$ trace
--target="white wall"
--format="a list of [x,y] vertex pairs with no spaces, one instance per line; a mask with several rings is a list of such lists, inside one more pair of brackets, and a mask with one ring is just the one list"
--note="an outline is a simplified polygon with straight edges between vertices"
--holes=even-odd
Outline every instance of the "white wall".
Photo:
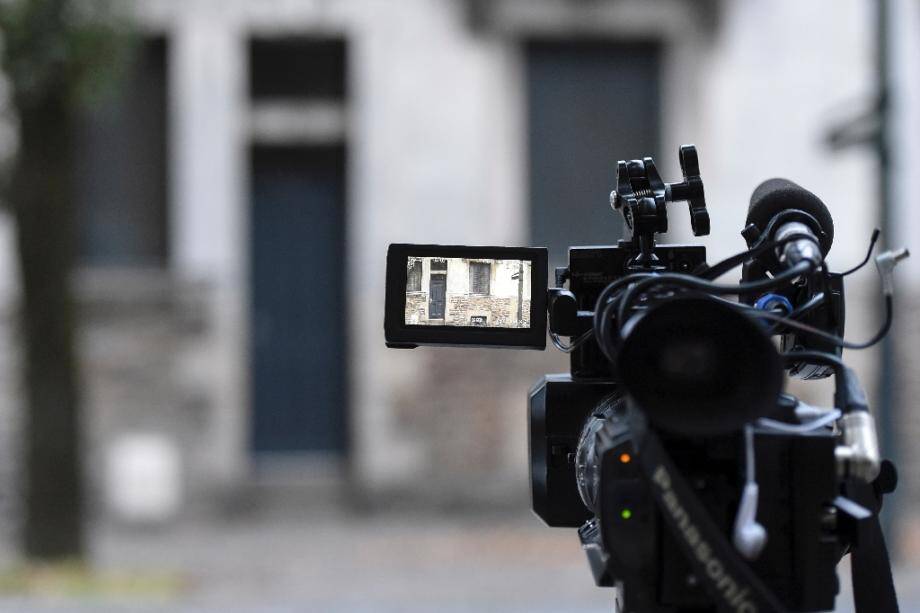
[[701,164],[712,220],[712,235],[705,240],[712,256],[723,257],[744,247],[738,233],[743,226],[751,191],[763,180],[776,176],[788,178],[817,193],[835,214],[836,241],[829,262],[846,267],[862,255],[873,224],[870,194],[873,184],[870,152],[831,153],[823,141],[830,129],[853,114],[871,93],[871,39],[866,20],[871,17],[869,3],[864,0],[819,0],[812,2],[742,0],[725,4],[719,31],[711,51],[711,62],[701,77],[703,101],[699,138]]
[[[385,350],[382,335],[385,251],[389,242],[434,242],[458,244],[522,244],[526,239],[524,99],[522,59],[514,37],[527,33],[662,38],[665,42],[663,132],[665,158],[658,162],[667,180],[677,176],[676,146],[686,141],[698,144],[714,234],[704,240],[713,259],[742,249],[741,230],[751,190],[764,178],[784,175],[815,191],[833,210],[837,228],[831,263],[841,269],[860,259],[872,225],[873,161],[866,150],[831,154],[822,143],[827,130],[859,108],[871,88],[871,2],[864,0],[773,1],[737,0],[722,3],[716,30],[704,28],[690,2],[624,2],[585,4],[507,0],[496,32],[470,33],[462,2],[450,0],[324,0],[285,1],[133,0],[142,24],[171,36],[172,250],[176,275],[213,286],[214,343],[207,352],[189,358],[188,376],[207,380],[217,406],[210,461],[219,481],[233,482],[247,472],[248,206],[243,128],[247,123],[245,51],[249,32],[342,34],[349,44],[348,249],[350,406],[354,473],[365,483],[381,488],[411,478],[421,459],[418,443],[399,429],[392,418],[400,389],[410,384],[421,359],[418,352]],[[920,157],[916,138],[920,105],[916,2],[896,0],[899,55],[897,112],[905,129],[896,139],[901,155],[899,227],[903,241],[915,241],[907,229],[920,227],[920,206],[908,206]],[[853,325],[868,326],[872,271],[864,271],[854,284]],[[673,208],[675,238],[688,238],[685,208]],[[11,284],[12,272],[0,266],[0,287]],[[911,276],[920,286],[920,262],[912,261]],[[869,363],[860,366],[871,377]]]
[[[871,92],[871,4],[865,0],[821,0],[814,2],[740,0],[723,4],[716,30],[705,29],[681,3],[610,3],[574,12],[571,4],[504,1],[497,34],[472,34],[467,27],[462,3],[446,0],[269,2],[177,3],[161,0],[143,5],[147,19],[174,31],[176,222],[174,229],[176,265],[183,274],[206,277],[216,284],[221,297],[215,307],[221,331],[221,374],[214,382],[215,393],[228,408],[217,442],[223,465],[238,467],[244,451],[247,410],[245,376],[247,280],[245,175],[240,156],[245,74],[241,69],[247,31],[344,33],[349,43],[350,108],[348,232],[349,260],[351,404],[356,474],[376,485],[406,478],[418,461],[417,446],[393,427],[392,391],[409,382],[419,357],[416,353],[387,351],[381,342],[384,254],[390,241],[517,245],[525,241],[525,147],[522,61],[513,36],[530,33],[661,37],[666,43],[663,89],[665,158],[658,162],[668,179],[677,175],[676,144],[693,141],[698,145],[714,233],[703,241],[714,260],[744,247],[739,235],[751,190],[765,178],[784,175],[815,191],[835,212],[836,241],[829,261],[841,268],[859,259],[872,225],[873,161],[868,151],[829,152],[822,140],[830,127],[850,117]],[[857,302],[870,301],[871,271],[855,280],[851,293]],[[689,238],[684,208],[673,208],[675,238]],[[854,327],[867,327],[870,309],[856,307],[849,316]]]

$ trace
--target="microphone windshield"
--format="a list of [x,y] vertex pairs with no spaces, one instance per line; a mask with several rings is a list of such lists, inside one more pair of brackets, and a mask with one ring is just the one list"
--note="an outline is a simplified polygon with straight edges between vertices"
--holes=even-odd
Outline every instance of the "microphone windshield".
[[771,219],[780,212],[791,209],[798,209],[809,214],[816,219],[824,234],[820,239],[822,253],[826,256],[833,242],[834,230],[833,219],[826,205],[814,194],[791,181],[780,178],[775,178],[764,181],[756,188],[751,196],[750,205],[745,225],[753,224],[763,231]]

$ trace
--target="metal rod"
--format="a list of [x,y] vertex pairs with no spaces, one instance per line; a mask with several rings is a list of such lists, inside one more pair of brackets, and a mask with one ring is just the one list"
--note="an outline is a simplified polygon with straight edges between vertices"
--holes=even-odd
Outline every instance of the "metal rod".
[[[875,143],[879,167],[878,177],[879,227],[883,228],[881,249],[891,247],[894,228],[892,193],[891,111],[890,48],[890,0],[876,0],[876,72],[878,132]],[[900,457],[897,435],[897,410],[895,399],[897,380],[895,365],[895,335],[887,335],[881,345],[877,383],[878,405],[884,455],[898,466]],[[882,518],[884,528],[890,539],[894,523],[892,508],[895,504],[888,504]],[[884,318],[884,312],[878,315]]]

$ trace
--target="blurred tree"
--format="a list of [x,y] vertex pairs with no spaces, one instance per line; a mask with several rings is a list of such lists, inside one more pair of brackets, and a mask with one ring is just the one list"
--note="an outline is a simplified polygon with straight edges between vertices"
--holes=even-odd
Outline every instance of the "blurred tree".
[[90,0],[0,0],[0,33],[2,37],[2,67],[10,86],[10,102],[18,123],[18,148],[4,187],[3,200],[11,206],[15,216],[22,285],[21,318],[25,402],[24,525],[23,543],[28,557],[42,559],[81,557],[84,549],[78,369],[74,343],[74,307],[70,285],[75,249],[75,216],[71,175],[71,135],[77,110],[111,82],[121,62],[126,39],[108,7]]

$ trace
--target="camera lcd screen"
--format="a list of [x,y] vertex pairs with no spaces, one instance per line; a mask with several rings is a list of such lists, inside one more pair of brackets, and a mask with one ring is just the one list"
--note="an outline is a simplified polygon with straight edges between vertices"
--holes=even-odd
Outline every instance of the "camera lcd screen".
[[441,345],[489,345],[540,348],[545,347],[546,250],[541,248],[477,247],[474,246],[390,245],[387,268],[387,309],[385,323],[388,344],[392,346]]
[[532,261],[522,259],[508,259],[413,256],[407,258],[407,272],[405,314],[405,325],[442,325],[462,327],[530,328]]

